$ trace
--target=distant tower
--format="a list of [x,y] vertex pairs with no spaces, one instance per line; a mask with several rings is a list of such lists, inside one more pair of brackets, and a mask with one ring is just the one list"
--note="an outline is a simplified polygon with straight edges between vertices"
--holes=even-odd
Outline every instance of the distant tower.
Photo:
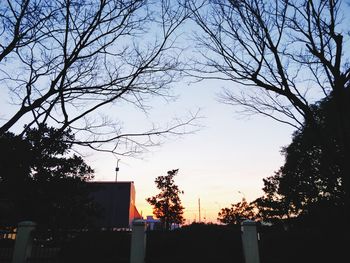
[[201,221],[201,210],[200,203],[200,199],[199,197],[198,202],[199,216],[199,224]]
[[117,177],[119,169],[119,166],[118,166],[120,159],[117,159],[117,167],[115,168],[116,174],[115,180],[117,183]]

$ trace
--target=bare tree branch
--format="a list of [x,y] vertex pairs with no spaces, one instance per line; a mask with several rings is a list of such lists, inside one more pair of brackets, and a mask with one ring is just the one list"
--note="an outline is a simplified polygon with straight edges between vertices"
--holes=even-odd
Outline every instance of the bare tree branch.
[[[204,0],[202,1],[187,1],[183,4],[192,12],[192,18],[201,29],[201,33],[196,32],[195,39],[200,53],[188,74],[201,79],[221,79],[229,80],[240,85],[233,85],[231,92],[222,94],[221,99],[228,103],[243,105],[247,110],[263,114],[300,128],[304,121],[312,122],[314,117],[310,105],[319,100],[329,95],[332,91],[341,90],[349,86],[349,54],[344,54],[344,45],[350,37],[342,32],[342,19],[339,11],[342,2],[325,0],[315,1],[290,1],[278,0],[274,1],[256,0],[231,1]],[[283,104],[276,103],[268,96],[272,93],[285,98]],[[254,99],[249,91],[253,86],[269,92],[258,93]],[[259,96],[263,95],[272,103],[269,108]],[[242,95],[237,90],[243,90],[243,96],[249,96],[245,99],[238,98]],[[285,115],[282,121],[281,112]],[[279,116],[273,116],[276,112]]]
[[[23,132],[30,127],[44,123],[49,123],[63,131],[67,129],[78,131],[85,129],[95,134],[94,139],[78,138],[76,143],[98,149],[103,143],[112,142],[116,143],[123,138],[140,137],[135,134],[103,134],[103,140],[94,132],[113,123],[101,121],[97,126],[92,126],[89,120],[105,110],[106,106],[126,101],[135,105],[143,110],[147,109],[146,100],[154,96],[167,96],[170,85],[178,79],[183,66],[180,60],[181,50],[176,44],[176,31],[188,17],[187,10],[167,0],[150,3],[144,0],[107,0],[95,1],[67,0],[63,1],[17,0],[5,2],[0,8],[0,80],[4,87],[9,87],[10,98],[17,104],[17,111],[0,124],[0,135],[10,130],[16,124],[29,117]],[[142,132],[138,135],[149,137],[165,133],[178,134],[183,125],[190,125],[194,119],[191,115],[188,120],[170,127]],[[153,144],[150,139],[144,146]],[[148,4],[152,4],[153,12],[149,9]]]
[[349,93],[350,85],[350,67],[349,40],[348,26],[342,16],[346,12],[340,0],[277,0],[273,1],[263,0],[205,0],[199,1],[191,0],[183,4],[192,12],[193,19],[202,30],[195,37],[201,55],[189,70],[191,75],[203,79],[228,79],[234,84],[223,93],[221,98],[225,103],[243,106],[245,110],[265,115],[299,129],[306,127],[312,128],[319,140],[330,153],[332,152],[327,135],[322,129],[317,128],[316,103],[321,101],[330,100],[334,102],[336,113],[332,124],[336,133],[341,156],[339,172],[345,191],[345,203],[347,214],[350,214],[350,119],[349,115],[350,109]]

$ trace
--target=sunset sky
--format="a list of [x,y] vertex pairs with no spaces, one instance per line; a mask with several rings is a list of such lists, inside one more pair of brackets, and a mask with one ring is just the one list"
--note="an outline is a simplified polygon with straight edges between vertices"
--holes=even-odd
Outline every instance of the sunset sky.
[[[135,158],[121,156],[119,164],[120,170],[117,181],[134,181],[136,190],[136,204],[139,211],[145,216],[152,214],[152,209],[145,199],[158,193],[154,180],[157,176],[166,175],[167,170],[180,169],[175,181],[184,192],[182,199],[185,211],[186,224],[198,219],[198,199],[201,199],[201,221],[216,222],[218,212],[222,208],[239,201],[245,196],[249,202],[262,195],[263,178],[272,175],[283,163],[283,157],[280,153],[281,147],[288,145],[291,141],[292,127],[277,122],[269,118],[257,115],[249,116],[241,115],[239,107],[234,107],[223,104],[218,101],[218,95],[224,87],[235,87],[233,82],[205,81],[190,84],[185,80],[175,84],[171,92],[174,96],[173,100],[168,101],[163,98],[154,98],[147,103],[151,108],[146,114],[128,103],[109,106],[105,111],[107,115],[118,120],[124,128],[124,132],[141,132],[148,129],[152,123],[164,126],[174,118],[185,118],[190,112],[194,113],[200,110],[195,133],[181,136],[170,136],[164,139],[162,146],[150,148],[149,151]],[[83,151],[85,159],[90,166],[95,169],[95,180],[110,181],[115,180],[115,169],[118,158],[109,153],[87,152]],[[0,90],[0,111],[3,119],[15,109],[10,104],[5,92]],[[16,127],[20,127],[23,123],[18,123]]]
[[[148,121],[154,122],[159,124],[166,123],[174,117],[185,116],[187,112],[196,112],[199,108],[202,118],[197,121],[202,126],[196,133],[180,137],[169,137],[162,146],[150,149],[150,152],[140,156],[144,159],[121,158],[118,178],[122,181],[134,181],[136,190],[136,203],[139,210],[144,216],[152,214],[151,206],[144,199],[159,192],[154,183],[154,179],[172,169],[180,169],[175,181],[185,193],[181,198],[185,207],[185,216],[187,224],[198,219],[198,199],[201,199],[201,220],[208,222],[217,222],[217,215],[221,208],[231,206],[229,204],[239,202],[244,196],[249,202],[262,195],[263,178],[270,176],[283,164],[284,158],[280,152],[282,147],[288,145],[295,129],[289,126],[260,115],[245,116],[240,113],[241,108],[225,105],[218,101],[218,95],[223,87],[233,89],[238,88],[236,83],[228,81],[204,81],[190,84],[185,80],[174,85],[173,94],[178,96],[177,100],[168,103],[159,98],[151,102],[152,109],[147,117],[142,113],[128,106],[119,108],[116,114],[124,120],[125,127],[138,128]],[[117,158],[107,154],[94,154],[88,158],[91,165],[96,169],[96,180],[114,180]],[[190,24],[182,30],[186,32],[195,31]],[[346,4],[342,8],[347,11],[350,5]],[[195,43],[186,42],[190,47]],[[345,20],[350,18],[346,15]]]
[[[145,216],[152,214],[152,208],[144,199],[160,192],[155,187],[154,179],[172,169],[180,169],[175,181],[185,193],[181,198],[185,207],[186,224],[198,219],[198,199],[201,199],[201,221],[216,222],[217,214],[221,208],[241,200],[244,195],[249,202],[262,195],[263,178],[269,176],[283,164],[283,158],[280,153],[281,147],[290,144],[293,128],[264,117],[256,115],[248,117],[238,113],[239,108],[226,105],[218,102],[217,95],[220,91],[222,86],[228,87],[235,84],[229,82],[221,83],[212,80],[189,85],[185,82],[177,84],[173,91],[178,97],[176,101],[168,102],[158,98],[151,102],[152,109],[147,116],[135,108],[125,105],[117,109],[111,107],[111,115],[115,111],[122,120],[126,129],[140,129],[142,125],[150,121],[160,124],[165,124],[174,117],[186,116],[189,111],[195,112],[200,108],[199,130],[193,134],[165,139],[162,146],[151,148],[149,152],[135,158],[120,157],[118,181],[134,181],[136,190],[136,204],[138,209]],[[117,158],[110,154],[92,153],[85,159],[95,169],[96,175],[95,180],[114,181]]]

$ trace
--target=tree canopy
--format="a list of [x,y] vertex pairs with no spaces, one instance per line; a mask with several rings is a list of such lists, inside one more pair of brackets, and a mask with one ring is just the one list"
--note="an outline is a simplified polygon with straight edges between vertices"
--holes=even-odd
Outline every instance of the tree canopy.
[[153,212],[155,216],[161,220],[164,229],[169,230],[172,224],[180,224],[184,223],[183,212],[184,212],[184,208],[181,203],[180,194],[183,194],[184,192],[180,190],[174,181],[174,177],[178,174],[178,169],[168,171],[166,176],[160,176],[155,179],[156,186],[161,192],[154,196],[146,199],[147,202],[153,206]]
[[[2,113],[0,124],[0,136],[9,131],[24,132],[29,129],[45,123],[62,131],[70,129],[75,133],[74,143],[90,147],[94,149],[114,152],[122,154],[130,154],[141,151],[143,147],[156,144],[155,135],[185,133],[187,125],[193,121],[194,115],[183,121],[178,119],[162,128],[153,125],[148,129],[137,132],[124,131],[120,120],[116,119],[115,109],[112,116],[106,113],[109,108],[118,104],[128,103],[144,111],[148,109],[147,100],[154,96],[168,96],[170,84],[177,80],[182,67],[180,60],[181,48],[175,44],[175,31],[188,16],[183,8],[172,4],[168,0],[152,2],[141,0],[114,0],[88,1],[76,0],[66,1],[62,0],[50,2],[38,0],[3,1],[0,10],[0,82],[3,89],[1,96],[12,102]],[[150,10],[150,4],[155,11]],[[25,128],[19,131],[24,124]]]
[[194,64],[193,73],[199,78],[211,78],[231,81],[235,83],[223,93],[223,100],[228,103],[244,105],[249,110],[267,115],[297,128],[303,127],[304,119],[311,122],[314,118],[311,106],[314,102],[330,95],[331,91],[337,92],[335,97],[342,96],[342,92],[349,87],[350,82],[349,53],[345,46],[349,37],[346,27],[346,20],[342,11],[343,3],[339,1],[322,0],[318,1],[301,1],[297,0],[287,1],[280,0],[276,1],[259,0],[223,1],[201,0],[203,1],[186,1],[186,6],[192,11],[193,19],[202,30],[197,30],[195,38],[198,49],[202,56],[198,56]]
[[[333,96],[330,97],[313,106],[317,121],[316,126],[312,125],[305,125],[303,129],[294,133],[292,143],[283,149],[283,153],[285,157],[285,164],[272,176],[264,179],[264,189],[265,195],[256,201],[267,215],[273,217],[279,213],[281,217],[292,216],[307,216],[320,219],[320,214],[323,213],[322,218],[338,215],[339,216],[343,213],[346,202],[346,190],[344,186],[343,169],[342,162],[344,155],[341,138],[339,136],[338,130],[334,128],[334,123],[338,114]],[[350,111],[343,114],[350,117]],[[349,96],[349,92],[345,95]]]
[[218,214],[218,219],[221,223],[229,225],[235,224],[239,224],[246,219],[253,220],[257,219],[257,214],[255,210],[255,207],[247,202],[245,198],[243,198],[242,201],[234,204],[231,204],[231,207],[227,208],[222,208],[220,212]]
[[86,182],[93,178],[93,170],[84,161],[81,157],[70,152],[72,144],[68,142],[73,136],[70,131],[60,132],[56,129],[42,125],[37,128],[29,128],[23,136],[16,135],[8,132],[0,137],[0,171],[0,199],[1,213],[0,220],[2,224],[15,224],[24,220],[31,220],[50,228],[75,227],[86,227],[97,211],[95,205],[89,195],[90,190]]

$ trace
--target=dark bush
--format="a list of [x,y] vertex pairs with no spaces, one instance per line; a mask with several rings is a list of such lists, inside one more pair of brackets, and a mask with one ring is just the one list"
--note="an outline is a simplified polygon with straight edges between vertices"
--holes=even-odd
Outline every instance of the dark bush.
[[319,263],[340,262],[345,262],[347,248],[346,247],[349,242],[349,236],[344,232],[334,231],[338,228],[331,229],[311,228],[294,228],[287,231],[271,228],[273,229],[264,229],[261,233],[260,249],[261,263],[296,263],[294,262],[305,263],[315,262]]
[[163,262],[172,263],[179,262],[183,263],[198,262],[202,263],[223,262],[233,261],[237,263],[243,263],[243,259],[241,242],[240,229],[237,227],[232,227],[210,224],[194,224],[172,231],[158,231],[148,232],[146,262],[149,263],[159,263]]
[[131,232],[113,231],[96,231],[92,232],[85,232],[81,233],[75,238],[63,246],[60,255],[60,261],[66,263],[76,262],[95,263],[97,262],[102,263],[129,263],[130,251]]

